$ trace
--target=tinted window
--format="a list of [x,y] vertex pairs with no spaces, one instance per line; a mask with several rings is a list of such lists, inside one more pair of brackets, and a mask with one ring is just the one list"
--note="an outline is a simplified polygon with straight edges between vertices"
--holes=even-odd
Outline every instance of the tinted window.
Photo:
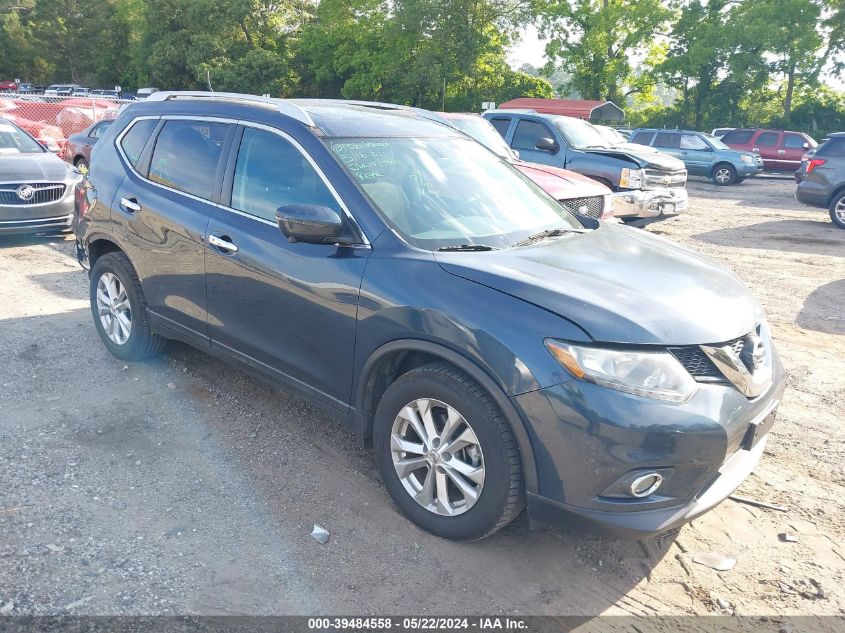
[[829,139],[820,146],[816,152],[815,156],[821,156],[835,158],[845,158],[845,137],[835,137]]
[[753,130],[734,130],[726,133],[721,140],[727,144],[745,144],[749,142],[753,136],[754,132]]
[[100,138],[105,131],[109,128],[113,121],[108,119],[107,121],[103,121],[93,128],[90,135],[91,138]]
[[652,131],[642,131],[638,132],[632,137],[631,142],[636,144],[649,145],[655,133]]
[[153,119],[146,119],[135,122],[124,136],[120,142],[121,147],[126,155],[132,166],[137,168],[143,150],[153,131],[158,123],[158,121]]
[[778,133],[774,132],[765,132],[761,133],[755,142],[755,145],[760,146],[764,146],[768,147],[777,145],[778,137]]
[[225,124],[201,121],[191,121],[175,120],[166,122],[157,138],[150,166],[149,178],[155,182],[207,199],[211,198],[215,175],[225,136],[229,126]]
[[496,118],[489,120],[498,133],[504,138],[510,125],[510,119],[504,118]]
[[672,148],[679,148],[680,144],[680,135],[676,133],[658,132],[654,144],[655,147]]
[[512,146],[516,149],[525,149],[532,150],[536,148],[537,141],[541,138],[554,138],[552,132],[544,125],[533,121],[525,120],[520,120],[517,125],[512,142]]
[[807,143],[803,136],[796,134],[785,134],[782,143],[783,147],[790,148],[803,149],[805,143]]
[[710,148],[705,141],[699,136],[691,134],[681,134],[680,149],[699,150],[706,150]]
[[276,134],[267,131],[245,128],[240,147],[234,177],[231,207],[275,223],[275,215],[278,208],[290,204],[306,204],[327,206],[341,213],[339,205],[307,158],[288,141]]

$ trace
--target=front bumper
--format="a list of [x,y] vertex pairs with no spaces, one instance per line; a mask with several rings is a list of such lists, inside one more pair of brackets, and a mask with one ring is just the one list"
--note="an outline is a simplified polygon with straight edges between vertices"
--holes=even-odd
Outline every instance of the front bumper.
[[[622,393],[576,379],[512,398],[526,423],[534,450],[538,479],[537,492],[528,494],[528,513],[532,523],[570,526],[604,535],[625,538],[647,538],[675,529],[714,507],[732,493],[756,466],[765,448],[768,428],[783,392],[785,379],[780,360],[774,357],[772,385],[757,398],[749,400],[730,384],[701,383],[698,392],[685,404],[674,404]],[[645,498],[619,498],[604,495],[614,483],[632,472],[637,471],[657,471],[665,478],[662,487]],[[760,437],[753,446],[748,442],[750,429],[761,428]]]
[[739,178],[746,179],[763,173],[764,168],[762,163],[754,163],[750,164],[746,163],[741,163],[737,168],[737,174]]
[[59,200],[42,204],[16,205],[10,205],[0,204],[0,234],[12,234],[65,231],[71,229],[74,213],[74,192],[76,181],[64,183],[66,187],[65,192]]
[[659,216],[676,214],[685,210],[688,204],[688,197],[687,190],[682,187],[642,190],[627,190],[613,193],[613,208],[614,216],[627,219],[642,218],[651,218]]

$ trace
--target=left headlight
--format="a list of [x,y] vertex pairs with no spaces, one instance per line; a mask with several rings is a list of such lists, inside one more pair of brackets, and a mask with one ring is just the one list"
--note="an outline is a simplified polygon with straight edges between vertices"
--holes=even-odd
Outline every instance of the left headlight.
[[636,395],[674,402],[685,402],[697,391],[698,386],[693,378],[674,356],[665,351],[643,351],[571,345],[554,339],[546,339],[545,344],[554,357],[575,377],[603,386]]

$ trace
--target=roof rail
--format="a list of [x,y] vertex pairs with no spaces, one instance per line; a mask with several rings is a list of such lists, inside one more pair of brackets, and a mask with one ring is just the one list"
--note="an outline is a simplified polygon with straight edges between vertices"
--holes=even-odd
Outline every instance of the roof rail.
[[412,112],[423,118],[453,127],[453,126],[436,112],[413,106],[383,102],[348,99],[294,99],[290,101],[295,104],[312,105],[347,105],[377,109],[382,110],[392,110]]
[[274,108],[282,114],[301,122],[310,127],[316,127],[315,122],[305,110],[289,100],[265,97],[254,95],[235,93],[198,91],[158,91],[149,95],[144,101],[165,101],[183,99],[202,99],[249,103]]

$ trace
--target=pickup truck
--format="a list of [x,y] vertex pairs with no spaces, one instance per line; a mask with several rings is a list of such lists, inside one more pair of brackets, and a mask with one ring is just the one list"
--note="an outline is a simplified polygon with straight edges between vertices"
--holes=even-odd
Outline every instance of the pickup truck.
[[615,146],[604,138],[590,122],[569,117],[537,113],[533,111],[499,109],[486,111],[483,116],[488,119],[512,149],[517,151],[522,160],[549,165],[573,171],[589,177],[609,187],[613,193],[613,211],[615,216],[624,220],[655,217],[679,213],[687,207],[688,200],[686,188],[687,170],[680,160],[646,147],[638,148],[629,144]]

